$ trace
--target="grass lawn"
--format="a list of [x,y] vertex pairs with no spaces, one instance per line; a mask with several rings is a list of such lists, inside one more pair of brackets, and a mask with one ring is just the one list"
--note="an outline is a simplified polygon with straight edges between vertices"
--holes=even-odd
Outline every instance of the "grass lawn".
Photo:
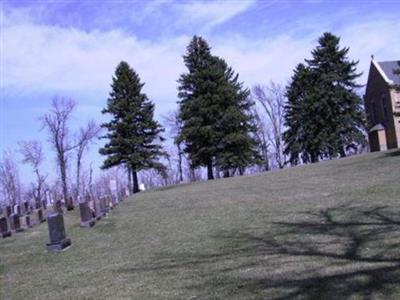
[[121,204],[91,229],[80,229],[77,210],[65,216],[67,234],[72,240],[72,247],[62,253],[47,253],[45,244],[48,240],[47,223],[0,241],[0,299],[271,299],[400,299],[400,150],[385,153],[369,154],[253,176],[241,177],[170,187],[142,193]]

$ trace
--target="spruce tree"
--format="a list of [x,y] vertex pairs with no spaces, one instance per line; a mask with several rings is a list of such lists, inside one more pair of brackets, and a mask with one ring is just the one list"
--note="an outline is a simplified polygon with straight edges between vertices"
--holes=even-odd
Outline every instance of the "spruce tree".
[[218,85],[218,97],[220,104],[219,116],[217,117],[214,129],[218,136],[216,157],[215,162],[224,173],[225,177],[229,176],[231,171],[238,170],[241,176],[246,166],[258,162],[260,157],[257,151],[258,143],[255,136],[257,128],[254,125],[251,109],[254,104],[249,97],[250,93],[248,89],[243,89],[243,84],[238,81],[238,74],[235,74],[232,68],[228,66],[224,60],[216,57],[216,64],[224,75]]
[[[339,155],[343,157],[350,148],[355,148],[360,144],[366,143],[363,131],[365,119],[362,107],[362,100],[355,92],[359,86],[354,82],[361,74],[356,73],[356,66],[358,62],[348,60],[347,55],[349,48],[340,49],[339,44],[340,39],[330,33],[325,33],[318,40],[319,45],[312,51],[312,59],[306,61],[306,65],[298,68],[287,91],[289,102],[285,117],[287,129],[284,135],[286,146],[285,152],[293,157],[292,162],[296,162],[296,153],[298,153],[304,162],[315,162],[324,157],[333,158]],[[302,103],[302,109],[293,109],[293,103]]]
[[187,48],[187,51],[183,58],[189,73],[182,74],[179,79],[178,96],[180,98],[179,105],[179,118],[182,125],[180,136],[180,140],[184,141],[185,145],[184,151],[188,154],[192,167],[206,166],[208,179],[213,179],[213,159],[215,155],[217,138],[213,126],[219,113],[219,107],[214,102],[217,86],[218,77],[222,76],[214,66],[215,62],[210,52],[210,48],[205,40],[200,37],[194,36]]
[[99,150],[100,154],[107,156],[103,164],[102,168],[106,169],[114,166],[121,165],[126,166],[133,179],[133,193],[139,192],[137,173],[141,170],[153,168],[161,172],[164,172],[164,166],[159,162],[159,158],[165,155],[160,144],[163,139],[160,135],[163,129],[158,122],[154,120],[154,105],[141,90],[144,85],[140,80],[138,75],[126,62],[122,61],[117,67],[113,77],[111,86],[112,90],[108,99],[107,106],[102,113],[111,115],[111,120],[101,126],[107,129],[107,133],[103,138],[108,140],[104,147]]
[[184,61],[189,73],[182,74],[179,80],[179,116],[182,126],[179,139],[185,142],[185,151],[188,155],[193,167],[206,166],[208,179],[214,179],[213,166],[218,166],[228,175],[230,169],[238,169],[241,174],[245,167],[254,161],[254,147],[255,141],[251,136],[252,127],[249,121],[249,111],[252,104],[248,98],[249,93],[238,81],[238,75],[221,59],[211,54],[210,48],[205,40],[200,37],[194,36],[190,43],[184,56]]

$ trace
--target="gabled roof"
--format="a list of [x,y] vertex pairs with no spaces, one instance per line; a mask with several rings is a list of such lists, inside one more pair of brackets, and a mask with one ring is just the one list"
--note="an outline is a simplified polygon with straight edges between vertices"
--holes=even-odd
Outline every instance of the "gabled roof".
[[395,74],[394,71],[395,70],[400,68],[400,61],[393,61],[377,62],[373,61],[378,70],[381,74],[384,79],[390,84],[393,84],[400,85],[400,74]]

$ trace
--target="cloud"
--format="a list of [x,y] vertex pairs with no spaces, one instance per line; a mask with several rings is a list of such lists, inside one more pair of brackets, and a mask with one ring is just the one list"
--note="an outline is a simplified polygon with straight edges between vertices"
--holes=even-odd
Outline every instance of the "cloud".
[[186,22],[200,22],[204,24],[204,30],[208,30],[215,26],[226,22],[238,15],[249,9],[255,2],[254,0],[233,0],[229,1],[219,0],[215,0],[211,1],[190,1],[178,6],[179,10],[182,12],[182,16]]
[[[59,94],[83,94],[87,96],[88,105],[93,105],[97,101],[103,105],[109,91],[112,76],[116,66],[121,60],[125,60],[135,69],[146,84],[144,90],[156,104],[158,112],[164,112],[173,108],[177,99],[176,81],[181,73],[185,71],[182,56],[191,36],[179,35],[172,38],[152,41],[138,38],[119,29],[86,31],[81,29],[38,24],[18,14],[19,18],[11,19],[7,16],[2,26],[1,60],[3,74],[2,89],[32,92],[53,92]],[[310,50],[316,46],[316,40],[322,33],[314,23],[303,21],[304,28],[316,28],[300,36],[293,32],[289,32],[267,37],[249,38],[242,34],[229,32],[216,36],[210,35],[205,37],[211,44],[213,53],[223,57],[240,75],[240,79],[249,87],[257,83],[267,83],[271,80],[285,84],[290,77],[296,64],[310,57]],[[341,45],[350,47],[350,58],[360,60],[360,71],[365,72],[361,82],[365,82],[369,64],[370,54],[375,54],[376,60],[398,59],[400,44],[396,31],[397,20],[388,18],[348,24],[342,28],[330,28],[327,24],[323,28],[342,36]],[[225,7],[227,2],[191,2],[185,5],[187,11],[198,11],[198,18],[207,18],[207,24],[217,24],[232,17],[250,6],[253,2],[237,2],[237,6]],[[229,12],[222,16],[212,10],[220,11],[224,6]],[[211,17],[206,11],[211,11]]]

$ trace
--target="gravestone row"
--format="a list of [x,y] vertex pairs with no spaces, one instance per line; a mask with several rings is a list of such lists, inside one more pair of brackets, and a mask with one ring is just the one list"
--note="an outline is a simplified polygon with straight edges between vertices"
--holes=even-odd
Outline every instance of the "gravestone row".
[[[29,206],[27,202],[23,204],[24,215],[19,204],[14,207],[7,206],[4,212],[4,216],[0,216],[0,234],[2,238],[10,237],[13,232],[20,232],[24,231],[21,221],[22,218],[25,223],[25,228],[30,228],[35,224],[45,222],[47,219],[48,225],[50,243],[46,243],[47,251],[62,251],[72,244],[70,239],[66,237],[63,215],[62,201],[58,199],[55,201],[50,201],[53,207],[53,212],[48,213],[46,218],[44,218],[44,212],[42,208],[35,209]],[[107,215],[116,205],[124,199],[118,200],[115,196],[109,195],[96,198],[92,198],[88,195],[82,203],[78,197],[81,221],[80,223],[81,227],[92,227],[96,221]],[[73,209],[72,197],[66,205],[67,211]],[[47,198],[42,204],[45,210],[49,203]]]

